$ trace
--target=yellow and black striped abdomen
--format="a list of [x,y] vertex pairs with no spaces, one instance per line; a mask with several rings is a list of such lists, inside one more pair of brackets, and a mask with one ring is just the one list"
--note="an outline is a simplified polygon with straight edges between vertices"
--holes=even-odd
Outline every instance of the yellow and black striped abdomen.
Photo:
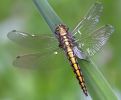
[[87,91],[84,79],[81,71],[78,63],[76,58],[73,53],[73,51],[69,51],[71,52],[67,52],[67,55],[72,67],[77,79],[78,79],[79,83],[80,84],[82,89],[85,94],[86,95],[87,95]]
[[65,51],[70,62],[72,67],[77,79],[78,79],[80,85],[82,89],[86,96],[87,96],[87,91],[84,79],[81,71],[78,63],[73,51],[71,46],[67,38],[65,36],[64,39],[63,39],[65,47]]

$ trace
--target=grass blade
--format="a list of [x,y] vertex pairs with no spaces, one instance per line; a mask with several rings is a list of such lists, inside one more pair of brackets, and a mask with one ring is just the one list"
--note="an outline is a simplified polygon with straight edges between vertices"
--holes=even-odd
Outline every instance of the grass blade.
[[47,24],[48,24],[53,33],[55,32],[55,29],[58,24],[63,24],[62,20],[60,19],[54,11],[52,7],[51,7],[47,1],[48,0],[33,0],[33,1],[37,7],[41,14],[45,20]]
[[84,74],[84,75],[88,89],[88,90],[90,94],[93,99],[94,100],[117,100],[117,98],[114,92],[111,87],[107,81],[104,77],[103,75],[98,68],[92,59],[90,59],[90,63],[82,61],[79,61],[79,63],[81,67],[81,69]]

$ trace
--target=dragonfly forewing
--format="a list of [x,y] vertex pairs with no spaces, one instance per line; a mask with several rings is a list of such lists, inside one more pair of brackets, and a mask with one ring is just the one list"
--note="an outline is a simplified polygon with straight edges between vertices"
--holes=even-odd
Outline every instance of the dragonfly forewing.
[[50,49],[57,48],[58,44],[58,43],[54,36],[50,34],[51,35],[47,34],[42,34],[38,35],[32,34],[34,35],[27,33],[14,30],[10,32],[7,34],[7,35],[9,39],[18,44],[27,48],[35,50],[41,52],[41,51],[45,51],[45,49]]
[[[72,32],[75,37],[76,34],[80,34],[86,36],[88,34],[90,34],[90,32],[94,31],[98,22],[99,22],[99,19],[103,10],[103,6],[102,3],[98,2],[96,2],[93,6],[92,8],[91,6],[91,8],[86,15],[85,17],[84,15],[84,17],[78,24],[74,29]],[[83,33],[85,34],[82,34]]]

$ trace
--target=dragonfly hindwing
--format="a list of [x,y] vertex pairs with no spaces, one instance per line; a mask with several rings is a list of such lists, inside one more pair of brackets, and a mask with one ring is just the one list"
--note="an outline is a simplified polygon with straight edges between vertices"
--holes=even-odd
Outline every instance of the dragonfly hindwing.
[[96,30],[87,36],[86,38],[82,38],[82,39],[78,41],[78,45],[79,43],[78,47],[86,53],[86,55],[91,56],[93,55],[102,48],[102,47],[107,41],[110,36],[114,30],[114,28],[110,25],[106,25],[104,26],[103,26],[100,28]]

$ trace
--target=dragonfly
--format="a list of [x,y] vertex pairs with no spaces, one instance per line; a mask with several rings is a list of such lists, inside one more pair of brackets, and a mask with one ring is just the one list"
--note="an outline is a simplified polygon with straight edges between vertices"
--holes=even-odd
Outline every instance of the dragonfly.
[[[51,55],[55,50],[59,52],[64,51],[64,53],[69,61],[72,67],[78,81],[85,95],[88,96],[88,93],[84,78],[82,72],[78,63],[78,59],[83,60],[89,60],[87,59],[95,54],[102,48],[109,38],[114,31],[114,29],[112,25],[108,24],[103,26],[99,28],[97,28],[97,25],[99,21],[99,19],[103,10],[103,6],[102,3],[96,2],[90,9],[86,15],[83,18],[77,25],[73,30],[72,32],[69,32],[69,28],[65,25],[61,23],[60,24],[56,26],[55,33],[51,35],[42,34],[38,35],[32,34],[27,33],[14,30],[8,33],[7,35],[9,39],[25,47],[34,48],[40,51],[38,53],[28,54],[21,56],[17,56],[14,62],[13,61],[14,66],[23,67],[31,67],[40,66],[44,59],[46,60],[50,57],[47,55]],[[58,52],[54,53],[57,54],[57,53]]]

